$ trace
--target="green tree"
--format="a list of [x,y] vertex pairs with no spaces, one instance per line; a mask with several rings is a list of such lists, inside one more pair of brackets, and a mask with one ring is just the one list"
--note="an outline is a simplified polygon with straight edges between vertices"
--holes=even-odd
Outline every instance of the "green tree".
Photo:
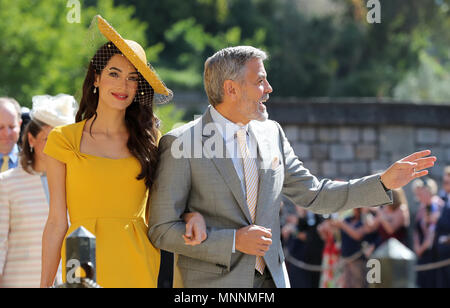
[[[66,17],[71,9],[66,7],[67,1],[41,0],[37,1],[23,0],[10,1],[6,0],[0,0],[0,54],[2,61],[2,72],[7,72],[0,75],[0,95],[18,98],[22,105],[31,106],[31,96],[42,94],[51,94],[66,93],[79,96],[89,60],[93,55],[97,46],[91,44],[90,35],[98,30],[88,30],[92,18],[97,14],[103,15],[119,32],[128,34],[126,38],[135,40],[146,46],[146,24],[131,17],[134,13],[134,8],[122,6],[114,7],[112,0],[105,0],[97,1],[94,6],[81,6],[81,23],[69,23]],[[158,46],[151,46],[146,51],[155,57],[155,49],[158,50]]]
[[[450,0],[381,0],[381,24],[367,24],[367,0],[321,0],[313,3],[308,0],[177,0],[152,1],[142,0],[83,0],[81,24],[68,24],[66,1],[43,0],[39,1],[21,0],[14,1],[0,0],[0,55],[3,59],[2,70],[8,73],[0,75],[0,95],[11,95],[29,105],[32,95],[46,93],[76,93],[80,89],[87,63],[93,52],[86,41],[88,26],[93,16],[99,13],[128,38],[136,40],[147,46],[148,56],[168,86],[176,91],[185,89],[203,91],[202,82],[203,62],[218,49],[231,45],[254,45],[269,51],[270,59],[266,64],[275,95],[304,97],[317,96],[393,96],[397,86],[414,73],[423,61],[420,56],[424,51],[445,69],[449,69],[450,21],[449,14]],[[436,74],[439,81],[444,74]]]
[[366,17],[368,11],[367,0],[323,0],[319,1],[303,0],[187,0],[182,2],[175,0],[156,1],[134,0],[117,0],[118,3],[131,3],[137,6],[136,16],[152,25],[147,35],[151,44],[162,43],[165,49],[160,54],[160,63],[164,68],[165,77],[176,87],[201,90],[201,80],[204,60],[216,50],[226,45],[252,44],[267,50],[272,57],[267,65],[270,80],[275,90],[274,95],[283,96],[392,96],[395,88],[411,70],[418,66],[420,52],[440,45],[439,51],[448,50],[448,40],[437,40],[436,37],[448,32],[449,12],[442,9],[449,5],[450,0],[381,0],[381,24],[368,24]]

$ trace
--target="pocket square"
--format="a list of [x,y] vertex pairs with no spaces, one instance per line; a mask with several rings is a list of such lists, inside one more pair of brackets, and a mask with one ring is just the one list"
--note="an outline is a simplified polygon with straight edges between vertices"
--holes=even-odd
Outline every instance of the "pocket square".
[[271,165],[271,169],[273,170],[277,169],[280,164],[280,161],[278,157],[276,155],[272,161]]

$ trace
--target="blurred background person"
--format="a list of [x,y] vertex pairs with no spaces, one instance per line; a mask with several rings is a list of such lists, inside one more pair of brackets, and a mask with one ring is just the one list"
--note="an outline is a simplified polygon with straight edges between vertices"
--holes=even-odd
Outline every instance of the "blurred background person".
[[393,196],[393,202],[391,205],[374,208],[369,209],[376,215],[371,226],[367,226],[367,232],[370,233],[377,230],[380,238],[380,245],[391,238],[395,238],[408,247],[408,228],[410,224],[410,217],[408,203],[404,192],[402,188],[392,190]]
[[[318,225],[324,221],[323,217],[298,206],[295,206],[296,213],[292,214],[287,217],[287,222],[282,229],[282,236],[284,240],[285,246],[288,251],[290,256],[308,265],[320,266],[322,263],[322,254],[324,246],[324,242],[319,235],[317,229]],[[319,288],[321,272],[310,270],[296,266],[288,261],[287,264],[291,287],[296,288]]]
[[[450,166],[447,166],[444,170],[442,189],[439,194],[442,199],[444,204],[441,210],[440,216],[436,226],[436,230],[435,241],[437,252],[437,257],[438,261],[450,259]],[[446,267],[438,269],[437,274],[437,287],[442,288],[450,288],[450,266],[446,266]]]
[[22,106],[21,109],[21,116],[22,122],[20,130],[20,136],[18,142],[19,148],[23,147],[21,143],[23,139],[22,137],[23,133],[25,130],[25,128],[27,125],[31,120],[30,115],[30,111],[31,111],[28,107],[24,106]]
[[14,98],[0,97],[0,173],[8,170],[9,169],[17,167],[18,163],[18,153],[19,151],[17,143],[20,135],[20,128],[22,123],[21,116],[21,109],[19,104]]
[[[59,95],[54,98],[50,96],[33,96],[33,108],[31,112],[31,120],[25,128],[22,142],[23,146],[20,155],[20,163],[18,167],[5,172],[0,175],[0,287],[31,287],[38,288],[40,284],[42,240],[42,235],[49,211],[49,197],[46,173],[47,169],[46,158],[43,151],[49,132],[56,126],[65,125],[73,123],[76,105],[75,99],[71,96],[65,95]],[[57,282],[61,282],[61,270],[59,270]]]
[[364,250],[364,254],[366,258],[369,258],[372,253],[378,248],[381,242],[381,238],[379,233],[376,227],[373,227],[375,223],[376,211],[371,208],[361,208],[361,219],[363,223],[365,232],[364,241],[367,245]]
[[353,214],[343,220],[337,219],[331,222],[333,226],[340,230],[341,238],[341,257],[349,259],[343,262],[342,287],[347,288],[361,288],[365,287],[366,276],[365,273],[365,260],[363,252],[362,254],[363,243],[366,232],[362,217],[362,210],[359,208],[353,210]]
[[319,235],[324,242],[324,245],[322,255],[322,264],[323,270],[320,279],[320,288],[332,288],[341,287],[341,269],[339,266],[339,261],[341,253],[340,249],[341,241],[339,229],[334,225],[333,220],[338,219],[338,214],[334,214],[330,215],[325,215],[323,222],[318,225],[317,230]]
[[[421,179],[418,179],[412,182],[412,189],[420,205],[416,216],[413,234],[414,250],[417,256],[419,265],[427,264],[436,262],[436,253],[434,245],[435,233],[436,226],[440,211],[441,205],[436,197],[438,189],[436,182],[429,178],[425,178]],[[435,288],[436,284],[437,274],[436,270],[418,272],[417,281],[418,286],[422,288]]]

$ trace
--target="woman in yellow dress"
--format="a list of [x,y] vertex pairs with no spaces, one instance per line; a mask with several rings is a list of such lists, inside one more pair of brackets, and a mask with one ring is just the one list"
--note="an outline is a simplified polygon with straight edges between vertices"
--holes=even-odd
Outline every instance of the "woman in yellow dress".
[[[49,157],[48,179],[50,192],[50,211],[43,236],[41,287],[47,287],[52,285],[61,255],[65,266],[65,256],[64,238],[82,225],[96,236],[97,283],[103,287],[157,287],[160,261],[160,252],[149,241],[147,235],[147,203],[149,189],[153,183],[155,167],[158,161],[157,144],[160,134],[158,129],[159,121],[153,113],[153,103],[171,100],[172,94],[147,63],[145,52],[138,43],[123,39],[101,16],[97,16],[99,29],[109,41],[98,50],[91,61],[83,87],[83,93],[75,124],[55,128],[50,134],[44,151]],[[67,219],[67,209],[70,217],[70,229]],[[63,278],[67,277],[64,265]]]

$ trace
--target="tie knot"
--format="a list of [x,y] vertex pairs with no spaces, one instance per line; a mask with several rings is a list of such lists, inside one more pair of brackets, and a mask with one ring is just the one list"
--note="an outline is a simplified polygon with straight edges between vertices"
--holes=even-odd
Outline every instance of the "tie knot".
[[8,155],[4,155],[6,156],[3,156],[3,162],[1,166],[0,167],[0,172],[4,172],[8,170],[9,168],[9,159],[10,159]]
[[239,129],[236,133],[237,138],[239,142],[243,141],[247,141],[246,140],[247,135],[246,137],[247,132],[246,132],[245,128],[240,128],[242,129]]

